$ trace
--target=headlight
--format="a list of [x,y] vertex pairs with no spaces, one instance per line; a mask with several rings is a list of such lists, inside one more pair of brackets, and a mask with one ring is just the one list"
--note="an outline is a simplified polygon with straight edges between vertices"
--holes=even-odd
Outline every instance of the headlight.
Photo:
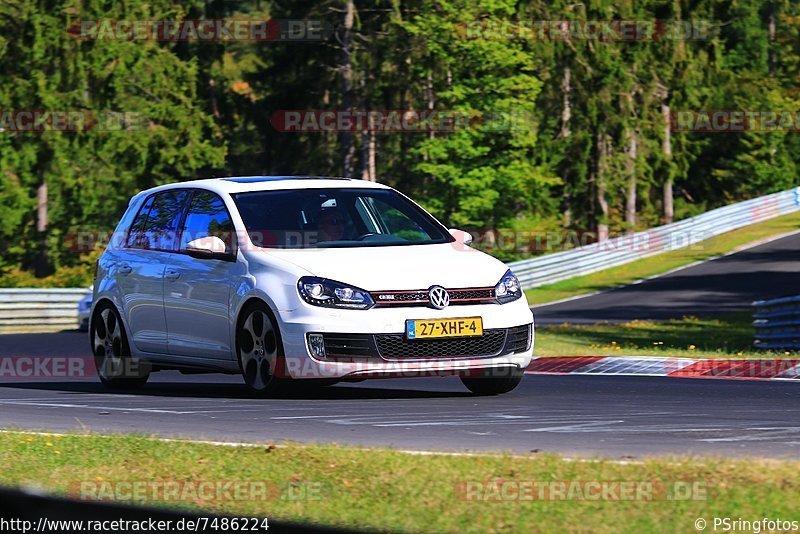
[[335,281],[314,277],[302,277],[298,282],[298,290],[303,300],[312,305],[327,307],[358,309],[367,309],[373,306],[374,302],[370,295],[367,291]]
[[517,278],[510,269],[508,270],[495,287],[494,291],[496,300],[501,304],[513,301],[518,299],[522,296],[522,292],[520,284]]

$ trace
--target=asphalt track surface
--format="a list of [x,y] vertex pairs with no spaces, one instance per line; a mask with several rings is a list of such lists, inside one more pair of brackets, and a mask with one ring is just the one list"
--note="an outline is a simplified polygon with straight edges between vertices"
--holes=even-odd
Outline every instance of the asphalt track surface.
[[[363,446],[387,446],[402,449],[465,451],[556,452],[572,456],[637,457],[654,454],[700,454],[800,458],[800,385],[790,382],[652,377],[527,375],[520,386],[510,394],[494,397],[474,397],[454,378],[398,379],[374,380],[293,393],[283,398],[251,399],[237,375],[182,375],[176,372],[155,373],[146,387],[135,393],[107,392],[95,379],[59,380],[0,379],[0,428],[65,431],[127,432],[220,441],[262,442],[266,441],[333,442]],[[794,235],[638,284],[569,302],[535,309],[538,324],[629,320],[717,314],[749,308],[753,300],[797,293],[800,279],[800,235]],[[52,334],[0,335],[0,356],[89,356],[86,333],[64,332]]]
[[[356,384],[341,384],[270,399],[253,399],[247,394],[238,375],[182,375],[176,372],[155,373],[146,387],[135,393],[108,392],[93,380],[55,381],[17,379],[0,381],[0,428],[67,431],[127,432],[220,441],[262,442],[266,441],[333,442],[361,446],[387,446],[402,449],[464,451],[554,452],[579,457],[599,456],[621,458],[660,454],[708,454],[726,456],[800,457],[800,388],[798,384],[776,381],[755,381],[645,377],[528,375],[513,393],[495,397],[474,397],[454,378],[372,380]],[[55,334],[0,335],[0,355],[31,355],[34,346],[40,355],[87,355],[85,334],[66,332]]]
[[566,323],[589,324],[605,321],[620,322],[635,320],[659,320],[689,316],[708,316],[750,309],[753,301],[773,298],[800,293],[800,234],[796,234],[639,283],[607,291],[591,296],[551,305],[533,306],[537,325],[549,325]]

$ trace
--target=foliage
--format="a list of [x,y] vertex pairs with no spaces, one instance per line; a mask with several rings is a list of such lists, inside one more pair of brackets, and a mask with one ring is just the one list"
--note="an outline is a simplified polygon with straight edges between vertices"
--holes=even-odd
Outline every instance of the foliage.
[[[133,119],[121,128],[94,128],[82,132],[0,133],[0,271],[29,270],[45,256],[50,271],[79,264],[80,256],[63,245],[70,231],[111,229],[132,194],[156,184],[211,176],[258,173],[355,176],[381,180],[410,194],[447,224],[474,231],[527,230],[625,231],[639,229],[739,200],[795,186],[800,162],[800,137],[796,131],[714,133],[668,130],[664,111],[699,110],[792,111],[800,105],[800,5],[792,1],[652,0],[637,2],[542,0],[455,0],[191,1],[182,3],[92,0],[5,0],[0,8],[0,110],[81,110],[97,114],[119,112]],[[320,19],[330,30],[321,41],[225,41],[201,42],[75,38],[74,27],[82,20],[270,19]],[[463,113],[475,119],[468,128],[430,132],[281,132],[270,123],[276,110],[428,110]],[[699,39],[658,38],[638,40],[508,38],[465,34],[470,24],[539,20],[709,22],[713,31]],[[47,183],[48,226],[45,232],[37,231],[37,188]],[[503,128],[485,119],[508,118]]]

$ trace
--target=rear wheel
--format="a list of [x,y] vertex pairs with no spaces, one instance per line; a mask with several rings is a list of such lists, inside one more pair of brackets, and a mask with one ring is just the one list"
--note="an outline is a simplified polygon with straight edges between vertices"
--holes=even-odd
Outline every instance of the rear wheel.
[[276,371],[283,358],[283,350],[277,325],[265,303],[254,303],[245,309],[238,324],[236,342],[239,363],[245,384],[255,395],[264,396],[277,392],[287,381],[276,376]]
[[524,370],[516,368],[504,368],[502,369],[484,369],[466,376],[461,376],[462,383],[472,392],[478,395],[496,395],[510,392],[518,386],[524,375]]
[[91,322],[91,329],[90,336],[95,364],[98,376],[103,385],[111,389],[137,389],[145,386],[150,374],[149,365],[145,362],[136,361],[132,360],[129,346],[123,324],[117,311],[112,305],[106,303],[99,305]]

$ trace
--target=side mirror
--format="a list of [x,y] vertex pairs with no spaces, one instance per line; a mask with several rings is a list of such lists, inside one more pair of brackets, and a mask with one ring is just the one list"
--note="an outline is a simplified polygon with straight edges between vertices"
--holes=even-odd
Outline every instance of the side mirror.
[[463,230],[457,229],[449,229],[449,233],[459,242],[467,246],[471,245],[473,241],[473,237],[470,233]]
[[208,236],[190,241],[186,246],[186,253],[192,257],[200,259],[221,259],[231,261],[235,258],[234,254],[226,251],[226,246],[224,241],[220,238],[216,236]]

